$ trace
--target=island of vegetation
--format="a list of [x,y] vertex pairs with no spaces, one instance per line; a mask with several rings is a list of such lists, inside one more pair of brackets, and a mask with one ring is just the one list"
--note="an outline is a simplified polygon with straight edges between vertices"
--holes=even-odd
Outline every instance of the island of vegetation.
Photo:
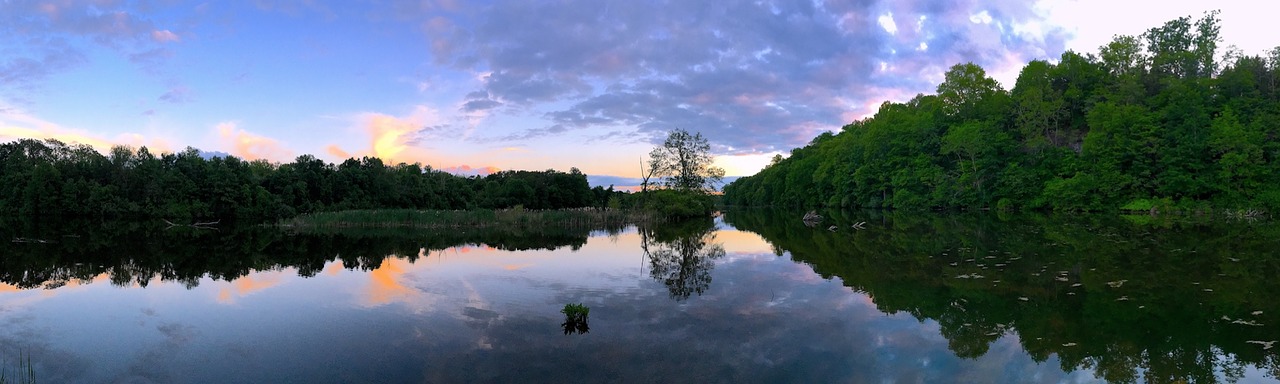
[[737,180],[723,188],[727,205],[932,209],[976,209],[1081,211],[1116,210],[1203,212],[1213,209],[1230,209],[1234,212],[1280,211],[1280,47],[1262,56],[1248,56],[1230,48],[1220,55],[1217,12],[1209,12],[1197,21],[1185,16],[1135,36],[1117,36],[1096,55],[1067,51],[1056,62],[1032,61],[1023,68],[1011,91],[1004,90],[976,64],[951,66],[935,95],[919,95],[904,103],[885,102],[874,116],[845,125],[839,133],[823,133],[785,159],[780,155],[760,173]]
[[230,155],[207,157],[193,147],[177,153],[152,154],[148,149],[117,146],[104,155],[88,145],[26,139],[0,144],[0,215],[33,218],[52,217],[161,218],[173,225],[203,226],[225,220],[253,223],[276,223],[292,227],[351,226],[467,227],[559,225],[566,226],[607,226],[708,216],[713,210],[710,193],[724,171],[712,166],[707,141],[700,135],[677,129],[651,153],[642,192],[629,193],[609,187],[590,187],[586,175],[574,167],[569,172],[510,170],[482,176],[460,176],[415,164],[386,164],[377,157],[350,158],[336,166],[310,155],[299,156],[293,163],[279,164],[261,160],[246,161]]

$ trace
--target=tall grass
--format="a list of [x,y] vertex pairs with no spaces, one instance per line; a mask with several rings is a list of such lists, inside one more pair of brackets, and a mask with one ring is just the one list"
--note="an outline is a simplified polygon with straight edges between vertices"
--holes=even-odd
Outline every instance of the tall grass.
[[601,208],[589,208],[550,210],[528,210],[520,208],[499,210],[421,210],[403,209],[381,210],[352,210],[306,214],[279,221],[278,226],[296,228],[335,228],[370,227],[387,228],[391,227],[444,229],[453,228],[516,228],[549,226],[575,228],[615,227],[633,224],[645,224],[660,221],[660,217],[650,212]]

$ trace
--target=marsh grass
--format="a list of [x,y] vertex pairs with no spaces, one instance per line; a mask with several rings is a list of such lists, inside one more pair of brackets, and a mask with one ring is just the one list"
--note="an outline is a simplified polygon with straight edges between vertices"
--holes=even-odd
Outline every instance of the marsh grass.
[[363,227],[386,228],[422,228],[437,229],[460,228],[515,228],[552,226],[577,228],[590,227],[614,227],[636,224],[652,223],[661,220],[658,216],[648,212],[629,210],[589,208],[554,210],[528,210],[520,208],[498,210],[417,210],[407,209],[385,210],[354,210],[306,214],[280,221],[277,226],[293,228],[359,228]]

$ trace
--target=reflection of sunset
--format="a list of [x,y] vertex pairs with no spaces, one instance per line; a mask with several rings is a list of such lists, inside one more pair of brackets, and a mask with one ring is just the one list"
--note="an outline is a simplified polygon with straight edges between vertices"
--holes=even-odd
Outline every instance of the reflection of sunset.
[[773,249],[770,243],[765,240],[755,233],[735,230],[721,230],[716,233],[716,242],[724,244],[726,252],[731,253],[773,253]]
[[229,286],[225,286],[220,289],[217,297],[217,301],[224,304],[228,304],[233,303],[235,298],[243,297],[249,294],[269,288],[278,285],[282,282],[283,273],[278,271],[277,272],[261,273],[255,273],[242,277],[230,282]]
[[329,276],[335,276],[341,273],[344,269],[344,265],[341,260],[335,260],[325,268],[322,273]]
[[23,290],[15,286],[5,283],[0,283],[0,293],[9,293],[22,292]]
[[453,248],[458,252],[461,253],[468,253],[472,251],[479,251],[488,253],[496,249],[492,247],[487,245],[469,245],[465,246],[461,246]]
[[395,299],[404,299],[413,295],[414,290],[404,286],[397,280],[404,275],[411,263],[405,260],[393,257],[385,259],[379,267],[369,273],[371,284],[366,304],[372,306],[386,304]]
[[522,264],[506,264],[502,266],[503,270],[512,271],[521,269],[535,265],[532,263],[524,263]]

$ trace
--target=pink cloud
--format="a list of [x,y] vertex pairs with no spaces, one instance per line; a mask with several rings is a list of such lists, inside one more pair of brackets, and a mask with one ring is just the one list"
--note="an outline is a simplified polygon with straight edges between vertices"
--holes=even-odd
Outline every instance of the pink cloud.
[[178,42],[182,40],[178,35],[168,30],[156,30],[151,32],[151,36],[153,40],[160,43]]
[[488,166],[475,168],[465,164],[456,166],[436,169],[437,170],[459,175],[474,176],[483,176],[495,173],[501,171],[501,169],[492,166]]

